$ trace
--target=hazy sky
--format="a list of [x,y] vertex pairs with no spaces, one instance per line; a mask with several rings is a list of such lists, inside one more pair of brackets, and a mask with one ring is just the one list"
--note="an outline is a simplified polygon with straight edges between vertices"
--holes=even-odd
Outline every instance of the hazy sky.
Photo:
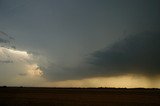
[[160,71],[160,13],[160,0],[0,0],[0,80],[0,85],[44,86],[77,86],[84,87],[89,86],[93,87],[102,86],[111,87],[109,86],[118,87],[160,87],[160,77],[159,79]]

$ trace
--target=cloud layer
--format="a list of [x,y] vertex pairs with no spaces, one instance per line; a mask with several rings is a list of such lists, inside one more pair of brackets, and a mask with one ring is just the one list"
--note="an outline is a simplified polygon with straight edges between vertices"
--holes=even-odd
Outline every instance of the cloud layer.
[[60,80],[77,79],[81,79],[90,77],[109,76],[114,76],[128,74],[139,74],[147,76],[155,76],[160,74],[160,62],[159,64],[160,58],[160,33],[158,32],[144,32],[142,33],[141,33],[130,35],[124,39],[121,40],[112,45],[108,48],[98,51],[96,51],[89,56],[84,62],[75,67],[65,67],[53,65],[46,69],[44,73],[46,78],[50,79],[51,80]]
[[123,40],[120,41],[116,43],[109,48],[102,51],[98,51],[92,54],[92,57],[89,63],[100,68],[102,72],[113,75],[127,73],[137,73],[149,75],[155,75],[160,74],[160,62],[159,64],[160,58],[160,33],[158,32],[145,32],[143,33],[137,34],[129,36]]
[[120,40],[114,44],[109,47],[102,50],[96,51],[91,54],[82,61],[80,65],[70,67],[62,66],[64,65],[60,64],[49,62],[39,56],[38,57],[33,54],[26,51],[22,51],[17,49],[15,49],[8,47],[0,47],[0,62],[1,70],[0,68],[1,73],[5,74],[5,76],[1,76],[1,79],[13,81],[13,79],[16,81],[21,79],[25,82],[30,85],[30,80],[27,83],[27,79],[32,79],[33,83],[38,77],[38,82],[39,84],[42,80],[44,84],[45,83],[50,83],[58,81],[73,80],[85,79],[103,77],[110,77],[128,75],[136,75],[138,74],[143,76],[144,77],[159,76],[160,74],[160,55],[159,57],[160,51],[160,33],[158,32],[146,32],[142,33],[130,35],[124,39]]

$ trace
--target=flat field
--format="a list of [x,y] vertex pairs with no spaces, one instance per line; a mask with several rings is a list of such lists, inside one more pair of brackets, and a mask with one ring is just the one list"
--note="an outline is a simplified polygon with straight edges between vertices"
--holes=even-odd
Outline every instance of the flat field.
[[25,87],[0,87],[0,106],[160,106],[160,89],[141,89],[143,88],[135,89],[115,88],[53,88]]

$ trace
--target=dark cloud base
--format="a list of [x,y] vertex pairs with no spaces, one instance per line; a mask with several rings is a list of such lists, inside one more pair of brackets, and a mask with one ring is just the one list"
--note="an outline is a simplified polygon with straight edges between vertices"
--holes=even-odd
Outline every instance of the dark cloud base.
[[52,66],[53,67],[49,69],[50,70],[46,69],[45,76],[50,79],[55,80],[79,79],[83,78],[99,76],[111,76],[127,74],[131,73],[134,74],[141,74],[149,76],[155,76],[160,74],[160,32],[142,32],[144,33],[134,34],[136,35],[131,35],[122,40],[121,40],[107,48],[101,51],[97,51],[95,52],[88,58],[86,63],[84,63],[78,67],[74,68],[59,68]]
[[[108,70],[120,70],[120,73],[123,72],[122,70],[129,72],[129,70],[134,70],[134,72],[139,73],[153,74],[159,74],[160,72],[160,33],[158,32],[146,32],[138,34],[129,36],[123,40],[120,41],[111,46],[110,48],[103,51],[98,51],[92,54],[92,57],[90,61],[90,64],[92,64],[95,66],[99,67],[100,69],[102,68]],[[115,72],[116,71],[112,71],[115,73],[119,73],[119,71]],[[140,71],[136,72],[137,71],[133,69],[136,69]]]

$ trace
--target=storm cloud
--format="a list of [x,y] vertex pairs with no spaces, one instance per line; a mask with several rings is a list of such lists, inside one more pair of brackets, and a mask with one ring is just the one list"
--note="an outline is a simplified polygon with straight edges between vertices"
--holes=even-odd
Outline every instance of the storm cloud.
[[[142,81],[140,77],[152,78],[149,76],[154,76],[159,75],[159,62],[160,58],[159,54],[160,26],[160,0],[83,0],[0,0],[0,84],[3,85],[17,85],[41,86],[42,82],[38,80],[38,84],[32,85],[31,83],[38,79],[45,80],[44,83],[50,82],[48,86],[57,86],[51,83],[62,81],[66,84],[66,80],[77,80],[87,82],[83,79],[89,79],[89,82],[93,82],[100,81],[95,85],[100,87],[99,82],[106,86],[105,83],[105,79],[109,77],[114,77],[116,80],[110,82],[117,82],[119,76],[123,76],[126,78],[122,82],[127,81],[126,76],[129,74],[127,78],[131,78],[130,75],[133,74],[137,76],[135,83]],[[100,77],[104,77],[104,82],[102,82]],[[68,86],[72,86],[71,82]],[[77,85],[77,81],[73,85]],[[121,87],[121,83],[117,85]],[[124,88],[126,85],[122,84]],[[159,83],[154,80],[154,82]],[[131,80],[130,84],[132,85]]]
[[91,77],[112,76],[122,75],[127,74],[139,74],[147,76],[152,76],[159,75],[160,73],[160,62],[159,64],[160,58],[160,32],[144,32],[142,33],[141,33],[129,35],[125,38],[120,40],[117,42],[102,50],[96,51],[91,54],[87,57],[86,58],[84,62],[73,68],[60,67],[60,66],[53,65],[49,68],[44,71],[45,76],[49,79],[54,80],[58,80],[77,79],[81,79]]
[[160,58],[160,33],[158,32],[143,32],[145,33],[134,34],[136,35],[131,35],[120,41],[112,45],[111,47],[101,51],[97,51],[92,54],[92,59],[91,57],[90,64],[91,64],[98,67],[104,71],[101,72],[105,71],[106,74],[113,74],[132,73],[137,73],[151,75],[155,75],[160,74],[160,62],[159,64]]

